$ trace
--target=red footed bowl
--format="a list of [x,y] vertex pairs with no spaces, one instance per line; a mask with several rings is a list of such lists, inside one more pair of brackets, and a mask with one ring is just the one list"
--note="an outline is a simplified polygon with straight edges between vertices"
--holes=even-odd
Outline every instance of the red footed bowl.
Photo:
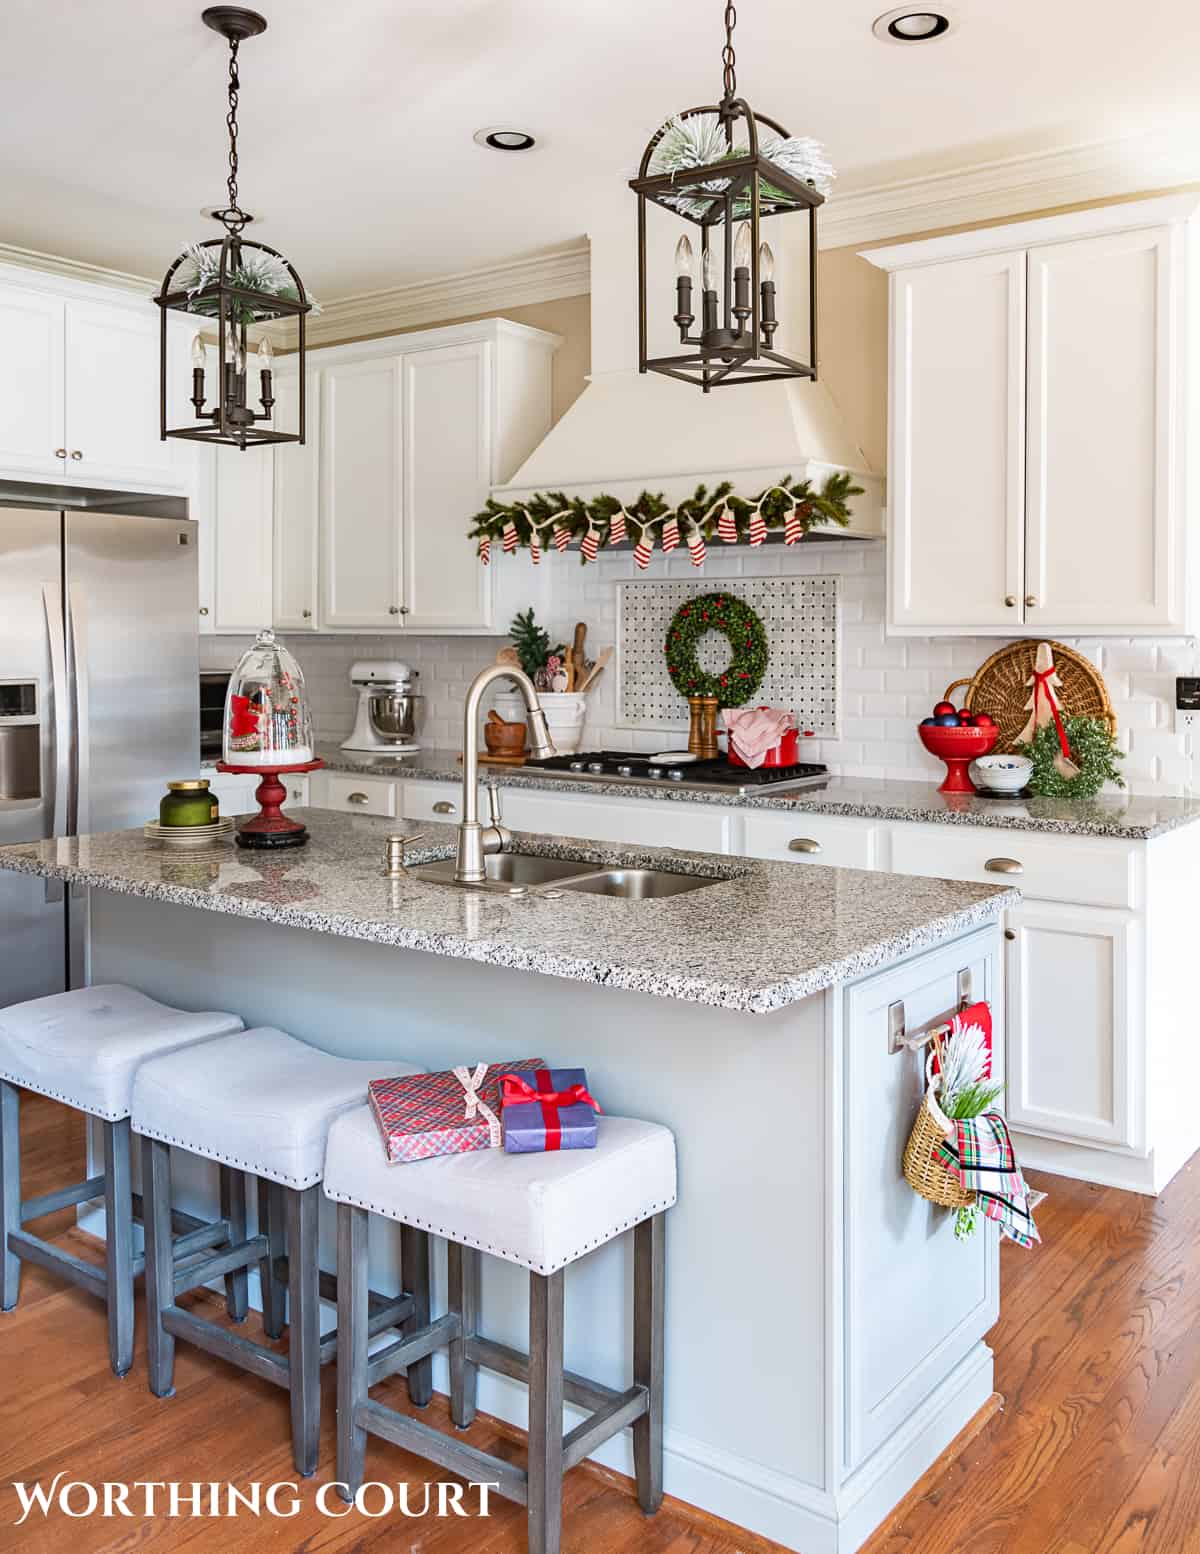
[[940,792],[974,794],[976,790],[968,774],[967,768],[971,762],[991,751],[999,736],[999,731],[996,727],[918,725],[918,733],[925,748],[947,764],[947,774],[939,789]]

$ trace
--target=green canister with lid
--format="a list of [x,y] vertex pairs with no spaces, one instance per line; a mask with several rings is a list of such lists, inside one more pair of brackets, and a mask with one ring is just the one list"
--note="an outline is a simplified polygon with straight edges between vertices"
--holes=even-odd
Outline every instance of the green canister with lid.
[[160,802],[159,821],[163,827],[178,827],[210,825],[219,819],[219,802],[210,791],[210,780],[204,778],[167,782],[168,792]]

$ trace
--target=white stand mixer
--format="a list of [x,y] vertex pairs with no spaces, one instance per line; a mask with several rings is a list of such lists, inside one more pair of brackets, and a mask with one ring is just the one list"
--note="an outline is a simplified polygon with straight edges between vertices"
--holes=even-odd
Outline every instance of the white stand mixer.
[[399,755],[418,750],[416,736],[422,719],[424,699],[414,688],[420,674],[403,661],[356,661],[351,665],[350,678],[359,693],[355,725],[349,737],[342,742],[341,749]]

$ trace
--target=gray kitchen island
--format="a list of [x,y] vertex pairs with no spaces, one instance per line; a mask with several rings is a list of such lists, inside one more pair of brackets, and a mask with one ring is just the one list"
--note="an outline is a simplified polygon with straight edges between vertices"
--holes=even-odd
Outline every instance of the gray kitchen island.
[[[517,834],[512,854],[568,863],[563,879],[525,888],[471,891],[383,869],[385,837],[415,825],[311,809],[308,847],[275,855],[237,851],[165,852],[135,831],[2,848],[0,868],[65,880],[90,896],[90,981],[124,981],[172,1004],[233,1009],[250,1025],[274,1025],[330,1052],[436,1067],[534,1056],[587,1069],[590,1088],[607,1111],[663,1122],[677,1135],[680,1198],[667,1223],[665,1484],[668,1493],[808,1554],[846,1554],[855,1549],[992,1394],[992,1356],[983,1339],[999,1313],[998,1256],[993,1225],[956,1241],[951,1216],[912,1194],[899,1163],[921,1092],[920,1057],[891,1050],[898,1004],[909,1030],[954,1009],[966,984],[1001,1017],[1000,918],[1018,893],[986,885]],[[630,1248],[617,1240],[569,1270],[566,1365],[617,1387],[627,1386]],[[515,1266],[485,1259],[482,1320],[490,1337],[523,1348],[524,1276]],[[570,876],[603,869],[692,875],[678,893],[638,900],[569,887]],[[524,1426],[524,1389],[491,1375],[481,1384],[481,1408]],[[451,855],[454,829],[429,823],[407,857],[414,867]],[[396,1288],[398,1248],[381,1225],[371,1275],[376,1289]],[[202,1207],[208,1179],[178,1172],[181,1206]],[[597,1454],[612,1467],[630,1472],[629,1438],[617,1437]],[[444,1263],[435,1262],[435,1306],[444,1293]],[[334,1265],[331,1215],[322,1260]]]

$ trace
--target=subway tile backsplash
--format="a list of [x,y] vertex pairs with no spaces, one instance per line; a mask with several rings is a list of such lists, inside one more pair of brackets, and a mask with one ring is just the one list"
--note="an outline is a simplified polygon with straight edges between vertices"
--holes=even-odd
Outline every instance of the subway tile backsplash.
[[[711,547],[705,572],[714,579],[780,575],[835,575],[840,578],[839,739],[811,741],[811,755],[840,774],[939,781],[945,768],[921,748],[912,726],[955,679],[968,677],[1004,641],[998,638],[888,638],[885,634],[884,544],[837,542],[759,551]],[[347,677],[352,660],[367,657],[401,658],[420,671],[427,712],[422,739],[431,746],[458,747],[463,697],[475,671],[492,660],[505,638],[294,636],[288,640],[307,676],[318,740],[341,741],[352,726],[356,697]],[[1186,639],[1063,639],[1101,669],[1117,715],[1127,783],[1135,791],[1178,795],[1192,789],[1196,774],[1191,738],[1171,731],[1175,674],[1200,672],[1200,646]],[[589,654],[617,639],[617,580],[631,578],[697,579],[686,553],[653,559],[650,573],[637,573],[629,553],[605,556],[584,569],[577,555],[549,553],[535,572],[524,554],[497,562],[509,570],[502,595],[531,602],[553,637],[569,640],[575,621],[587,621]],[[616,674],[610,668],[590,695],[586,745],[653,751],[671,740],[663,731],[623,727],[617,723]],[[231,668],[249,639],[201,637],[201,668]]]

